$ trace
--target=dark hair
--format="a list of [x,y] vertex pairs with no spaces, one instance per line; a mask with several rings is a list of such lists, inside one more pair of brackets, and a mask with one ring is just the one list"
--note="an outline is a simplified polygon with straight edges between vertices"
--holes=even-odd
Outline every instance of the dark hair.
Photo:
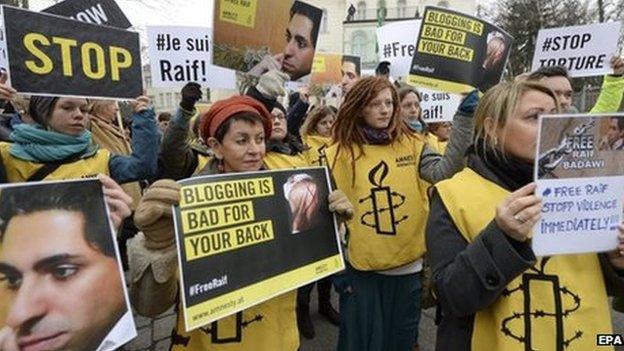
[[565,67],[561,66],[551,66],[547,67],[541,67],[535,71],[530,73],[526,80],[534,81],[538,81],[544,78],[557,77],[564,77],[570,79],[568,71]]
[[163,112],[159,114],[157,118],[158,122],[166,121],[170,121],[172,117],[171,113],[167,112]]
[[381,61],[377,66],[375,70],[375,74],[378,76],[383,75],[389,75],[390,71],[389,66],[390,66],[390,62],[386,61]]
[[356,68],[356,72],[359,77],[361,74],[361,60],[359,56],[343,55],[342,58],[341,63],[349,62],[354,64]]
[[7,227],[14,216],[26,215],[43,211],[60,210],[81,213],[84,219],[84,238],[89,245],[94,247],[105,255],[115,259],[115,250],[110,227],[104,201],[100,194],[102,194],[101,184],[98,180],[89,182],[49,183],[25,186],[8,187],[0,190],[0,242],[2,241]]
[[312,46],[316,47],[319,31],[321,19],[322,19],[323,13],[320,9],[303,2],[299,1],[295,1],[292,6],[290,10],[290,21],[293,17],[296,13],[297,14],[304,16],[311,20],[313,24],[311,34]]
[[257,124],[263,125],[263,121],[261,117],[255,113],[249,112],[241,112],[236,114],[235,114],[230,117],[226,120],[216,129],[214,137],[216,139],[221,143],[223,140],[225,135],[229,130],[232,124],[237,121],[244,121],[250,124],[254,124],[259,123]]
[[422,99],[421,95],[416,88],[410,86],[406,86],[399,89],[398,88],[399,101],[402,101],[408,94],[413,93],[417,96],[419,101],[420,101],[421,103]]
[[617,122],[617,126],[620,131],[624,130],[624,117],[611,117],[611,119],[615,119]]

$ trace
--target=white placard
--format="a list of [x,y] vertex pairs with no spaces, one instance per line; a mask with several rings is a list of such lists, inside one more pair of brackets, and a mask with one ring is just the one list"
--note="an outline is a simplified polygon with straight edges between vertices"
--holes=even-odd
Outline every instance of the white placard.
[[421,107],[423,120],[427,123],[447,122],[452,122],[454,116],[461,101],[461,95],[438,91],[435,91],[419,88],[418,89],[422,99],[420,105]]
[[231,89],[236,89],[235,71],[211,65],[212,37],[212,29],[203,27],[171,26],[148,26],[147,29],[151,72],[152,76],[152,86],[167,88],[184,86],[187,82],[198,82],[202,87]]
[[624,113],[611,115],[568,115],[544,116],[540,118],[535,170],[535,177],[537,185],[536,194],[542,197],[542,216],[533,229],[532,245],[536,256],[612,251],[618,244],[618,225],[622,220],[624,192],[624,151],[616,137],[608,131],[608,126],[624,118]]
[[560,28],[542,29],[538,34],[532,65],[533,71],[543,66],[565,66],[572,77],[595,76],[612,73],[610,62],[612,56],[619,53],[618,44],[621,26],[621,22],[612,22]]
[[377,37],[379,48],[379,61],[386,61],[390,62],[390,76],[396,78],[407,77],[409,73],[422,20],[410,20],[396,22],[377,28]]

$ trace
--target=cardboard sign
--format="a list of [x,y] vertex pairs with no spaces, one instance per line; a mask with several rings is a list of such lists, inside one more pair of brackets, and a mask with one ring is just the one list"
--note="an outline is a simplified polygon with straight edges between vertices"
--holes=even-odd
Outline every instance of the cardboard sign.
[[567,115],[543,116],[540,120],[537,152],[535,165],[536,193],[542,197],[542,219],[535,225],[532,243],[535,254],[539,256],[550,255],[608,251],[616,248],[618,243],[618,225],[622,219],[622,202],[624,198],[624,139],[621,134],[624,124],[624,113],[608,115]]
[[434,91],[420,88],[418,89],[422,99],[420,103],[423,120],[427,123],[448,122],[452,122],[462,98],[461,95],[438,91]]
[[388,61],[390,64],[390,76],[397,79],[407,77],[409,73],[416,47],[416,39],[418,37],[422,20],[409,20],[391,23],[377,28],[377,37],[379,49],[379,62]]
[[212,48],[211,29],[202,27],[166,26],[148,26],[147,30],[152,81],[153,87],[182,87],[188,82],[196,82],[204,87],[213,88],[236,89],[236,79],[234,71],[211,65],[211,54]]
[[439,90],[457,93],[466,93],[476,88],[483,92],[499,82],[509,55],[513,38],[502,29],[490,23],[474,17],[444,8],[431,7],[427,6],[425,10],[408,81],[412,85],[425,87],[434,90]]
[[326,168],[317,167],[305,169],[226,174],[192,178],[181,181],[181,201],[179,207],[175,207],[175,225],[179,260],[185,328],[187,332],[344,269],[335,219],[328,209],[327,199],[330,189]]
[[259,76],[273,69],[278,69],[289,75],[291,81],[308,83],[312,69],[323,11],[319,8],[298,0],[214,0],[214,37],[213,64],[218,66],[254,76]]
[[68,17],[72,19],[88,23],[102,25],[106,25],[124,29],[131,27],[132,25],[121,9],[114,0],[66,0],[41,11],[43,12]]
[[114,28],[84,23],[57,16],[38,13],[3,5],[2,12],[4,26],[2,35],[6,40],[0,50],[7,50],[7,68],[9,72],[9,82],[18,92],[28,94],[63,96],[77,96],[111,98],[134,98],[142,94],[142,79],[139,34]]
[[613,72],[610,62],[612,56],[619,53],[618,43],[621,27],[621,21],[607,23],[600,23],[588,25],[561,28],[541,29],[538,34],[532,65],[532,70],[536,70],[541,67],[548,66],[562,66],[568,69],[570,76],[575,77],[594,76],[608,74]]
[[[0,186],[0,223],[2,223],[0,243],[0,327],[3,331],[3,345],[11,345],[10,339],[15,338],[24,344],[20,349],[97,350],[108,351],[117,349],[137,335],[125,283],[115,232],[110,222],[101,182],[96,179],[78,181],[15,183]],[[34,312],[32,307],[42,303],[47,306]],[[13,321],[10,325],[7,321],[9,315]],[[72,330],[60,334],[58,330]]]

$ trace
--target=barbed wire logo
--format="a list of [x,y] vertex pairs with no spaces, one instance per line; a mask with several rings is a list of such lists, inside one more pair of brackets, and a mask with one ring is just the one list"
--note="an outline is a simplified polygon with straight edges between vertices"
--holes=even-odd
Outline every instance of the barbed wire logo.
[[[515,294],[522,293],[524,300],[524,310],[520,312],[515,312],[510,316],[506,317],[501,324],[501,330],[505,336],[512,338],[525,345],[524,350],[529,351],[535,350],[532,344],[531,332],[532,320],[535,319],[549,318],[554,320],[556,333],[555,334],[556,351],[562,351],[566,349],[576,340],[582,338],[583,334],[583,330],[577,330],[570,336],[566,338],[564,320],[580,308],[581,304],[581,299],[579,295],[571,291],[565,286],[561,286],[558,275],[545,274],[545,267],[551,257],[546,257],[540,261],[540,268],[533,267],[528,270],[533,272],[522,274],[522,282],[516,287],[510,290],[505,288],[502,293],[502,298],[508,298]],[[532,283],[536,282],[549,283],[552,285],[552,289],[554,302],[554,310],[548,310],[532,305],[530,289]],[[523,320],[524,335],[518,331],[514,332],[510,325],[517,320]],[[566,296],[571,299],[572,305],[566,307],[563,300]]]

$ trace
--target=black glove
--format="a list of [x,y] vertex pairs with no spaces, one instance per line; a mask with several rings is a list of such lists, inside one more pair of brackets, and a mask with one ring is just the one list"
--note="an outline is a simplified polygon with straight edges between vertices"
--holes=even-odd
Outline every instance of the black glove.
[[463,99],[458,108],[458,114],[468,117],[473,117],[475,111],[480,99],[478,90],[476,89],[471,92]]
[[201,87],[198,83],[193,82],[189,82],[182,88],[181,93],[181,99],[180,106],[185,110],[189,111],[193,111],[195,106],[196,102],[202,98],[202,94]]

